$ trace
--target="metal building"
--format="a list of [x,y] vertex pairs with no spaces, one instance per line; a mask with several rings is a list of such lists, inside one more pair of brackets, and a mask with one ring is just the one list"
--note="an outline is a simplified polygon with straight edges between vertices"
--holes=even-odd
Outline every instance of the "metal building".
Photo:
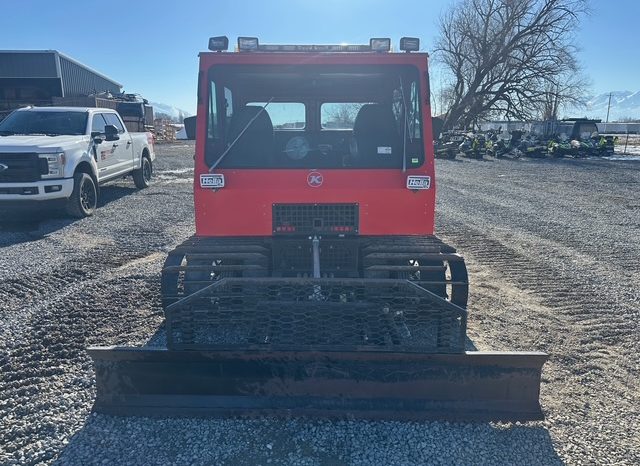
[[30,50],[16,51],[0,50],[0,112],[11,110],[26,105],[51,105],[53,97],[68,97],[85,96],[105,92],[116,94],[121,92],[122,85],[98,72],[55,50]]

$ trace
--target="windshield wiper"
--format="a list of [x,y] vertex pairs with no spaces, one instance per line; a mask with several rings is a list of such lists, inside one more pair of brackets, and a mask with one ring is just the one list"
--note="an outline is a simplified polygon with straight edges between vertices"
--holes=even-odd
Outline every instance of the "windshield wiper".
[[11,132],[11,135],[29,136],[33,135],[38,136],[43,136],[47,135],[46,133],[30,132]]
[[56,133],[34,132],[26,132],[4,131],[0,131],[0,135],[10,135],[31,136],[49,136],[51,137],[63,135],[63,133]]
[[209,169],[210,174],[216,168],[237,142],[243,135],[247,130],[266,108],[269,104],[273,101],[274,97],[271,97],[266,103],[247,124],[236,137],[222,154],[213,164]]

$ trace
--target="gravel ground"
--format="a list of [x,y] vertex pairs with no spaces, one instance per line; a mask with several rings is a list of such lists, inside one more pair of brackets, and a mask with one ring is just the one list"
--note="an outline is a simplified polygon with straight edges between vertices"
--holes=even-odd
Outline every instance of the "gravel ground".
[[600,160],[514,161],[438,161],[438,234],[466,255],[471,280],[469,336],[480,349],[544,350],[553,355],[544,370],[541,400],[547,417],[543,422],[520,424],[475,423],[471,424],[288,420],[205,420],[120,418],[90,414],[95,391],[91,363],[83,348],[92,344],[143,344],[159,332],[163,322],[159,299],[159,272],[166,253],[193,232],[191,185],[192,144],[159,145],[155,184],[139,193],[128,179],[103,188],[104,204],[93,218],[73,222],[61,216],[26,217],[16,223],[0,222],[0,464],[426,464],[640,464],[640,400],[638,343],[640,334],[640,199],[640,163]]

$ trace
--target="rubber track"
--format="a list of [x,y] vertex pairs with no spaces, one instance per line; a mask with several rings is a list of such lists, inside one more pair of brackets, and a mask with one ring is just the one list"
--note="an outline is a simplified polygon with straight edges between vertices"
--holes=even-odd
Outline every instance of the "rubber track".
[[[268,276],[269,260],[269,249],[261,244],[265,241],[261,238],[200,238],[195,236],[186,240],[169,253],[162,270],[161,291],[164,308],[181,298],[203,287],[215,278],[253,276]],[[223,266],[218,268],[211,264],[215,263]]]
[[[457,254],[455,248],[444,243],[435,236],[419,237],[411,236],[398,236],[379,238],[372,237],[362,238],[360,262],[363,268],[361,276],[365,278],[397,278],[414,279],[432,291],[443,296],[448,296],[453,303],[466,308],[468,292],[468,280],[463,258]],[[258,237],[238,238],[206,238],[193,236],[170,252],[163,267],[161,285],[164,308],[202,287],[216,278],[229,277],[262,277],[271,275],[269,269],[271,261],[270,255],[269,238]],[[421,265],[436,267],[448,266],[450,276],[448,280],[444,270],[421,271],[421,280],[409,271],[400,269],[409,265],[409,261],[414,259],[422,261]],[[447,292],[447,285],[452,289]]]
[[[456,249],[434,236],[422,237],[404,236],[389,238],[370,238],[366,240],[362,252],[361,262],[364,268],[364,278],[400,278],[414,280],[431,291],[446,298],[461,307],[466,308],[468,297],[468,279],[463,257],[456,253]],[[448,268],[450,277],[446,276],[445,270],[440,271],[420,272],[419,279],[416,273],[401,269],[415,262],[422,266],[444,266]],[[447,291],[447,283],[451,289]]]

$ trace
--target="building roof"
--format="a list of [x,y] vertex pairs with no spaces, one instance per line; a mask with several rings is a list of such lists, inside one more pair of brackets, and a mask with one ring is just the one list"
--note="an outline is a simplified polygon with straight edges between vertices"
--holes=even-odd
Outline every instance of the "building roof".
[[[52,54],[57,57],[61,57],[81,67],[89,72],[106,80],[121,88],[124,86],[122,84],[112,79],[88,66],[72,58],[67,55],[56,50],[0,50],[0,59],[2,58],[2,54],[16,55],[29,54]],[[58,66],[58,78],[60,76],[59,64]]]

